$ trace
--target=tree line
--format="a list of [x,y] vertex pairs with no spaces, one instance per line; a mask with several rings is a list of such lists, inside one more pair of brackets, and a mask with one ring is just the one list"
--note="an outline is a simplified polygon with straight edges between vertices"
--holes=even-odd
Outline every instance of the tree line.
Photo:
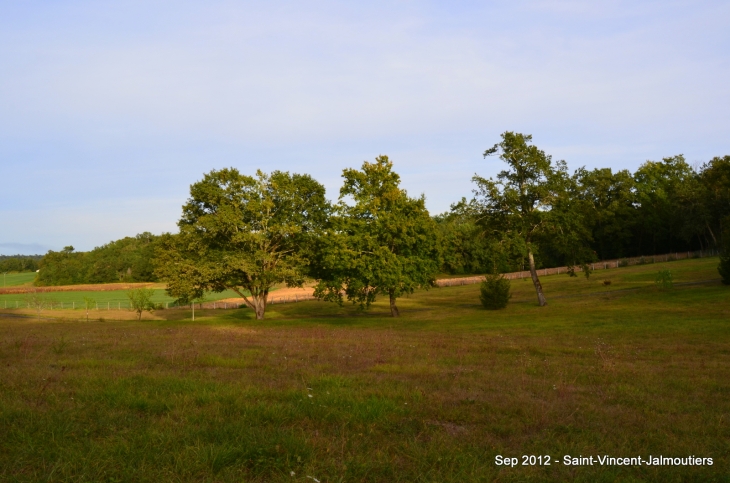
[[88,252],[78,252],[70,245],[59,251],[49,251],[38,263],[38,272],[34,284],[40,286],[87,284],[122,282],[144,282],[157,281],[154,269],[155,247],[160,237],[146,232],[132,237],[126,237],[98,247]]
[[429,288],[438,272],[495,274],[517,268],[530,270],[539,305],[548,304],[536,270],[542,266],[568,265],[571,273],[597,259],[694,249],[725,248],[730,238],[730,157],[715,158],[695,171],[681,155],[643,164],[636,172],[581,168],[570,174],[565,161],[555,161],[532,143],[532,136],[506,131],[499,142],[484,152],[484,157],[497,156],[507,165],[494,179],[474,175],[474,196],[454,204],[449,212],[431,218],[426,209],[424,197],[412,198],[400,186],[400,180],[387,156],[379,156],[374,163],[365,162],[359,170],[345,168],[338,200],[332,204],[325,199],[323,186],[307,175],[278,172],[245,176],[234,169],[214,170],[193,186],[176,235],[164,235],[160,244],[157,274],[168,283],[168,292],[183,301],[195,300],[209,290],[231,289],[240,295],[260,320],[265,315],[268,291],[275,285],[301,286],[307,278],[316,280],[315,297],[342,304],[345,299],[365,309],[380,296],[388,297],[391,315],[398,316],[397,298],[421,288]]
[[344,169],[338,200],[329,203],[323,186],[308,175],[276,171],[248,176],[232,168],[212,171],[192,186],[176,233],[156,237],[147,233],[111,243],[86,253],[74,252],[72,247],[49,253],[39,262],[38,284],[99,283],[114,281],[167,281],[169,293],[183,303],[201,298],[206,291],[234,290],[261,319],[265,315],[268,293],[275,285],[302,286],[306,280],[316,280],[315,297],[341,304],[346,300],[366,310],[379,296],[387,297],[392,315],[398,316],[397,298],[421,288],[429,288],[438,273],[496,273],[529,269],[540,306],[547,303],[536,269],[553,266],[585,267],[595,260],[703,249],[721,250],[725,264],[730,242],[730,156],[718,157],[692,168],[681,155],[644,163],[635,172],[580,168],[570,173],[565,161],[556,161],[532,143],[532,136],[506,131],[500,141],[485,151],[483,157],[497,156],[505,165],[494,179],[475,174],[473,195],[452,205],[448,212],[432,217],[425,208],[425,197],[411,197],[400,186],[400,178],[387,156],[380,156],[356,169]]
[[0,255],[0,272],[4,273],[13,272],[35,272],[38,268],[38,263],[42,256],[43,255]]
[[592,261],[700,250],[720,250],[727,243],[730,208],[730,156],[716,157],[696,169],[690,166],[682,155],[646,162],[633,174],[626,170],[615,172],[610,168],[578,169],[570,174],[564,162],[553,162],[549,156],[531,144],[531,137],[509,132],[504,134],[502,142],[485,153],[485,157],[498,154],[510,168],[499,173],[496,180],[474,176],[475,197],[452,205],[451,210],[436,217],[444,244],[454,248],[444,252],[444,271],[452,274],[525,270],[529,264],[529,251],[533,253],[541,267],[578,265]]

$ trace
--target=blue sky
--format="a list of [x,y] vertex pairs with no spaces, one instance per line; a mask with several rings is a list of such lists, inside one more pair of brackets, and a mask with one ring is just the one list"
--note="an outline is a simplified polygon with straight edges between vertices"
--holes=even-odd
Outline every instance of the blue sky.
[[174,231],[190,185],[212,169],[234,166],[247,173],[277,169],[311,174],[326,186],[330,199],[337,196],[342,170],[387,153],[411,195],[425,194],[432,214],[447,210],[451,203],[471,194],[471,175],[493,176],[501,168],[499,159],[480,156],[506,129],[532,134],[536,145],[574,169],[580,166],[635,170],[642,162],[683,153],[692,164],[730,153],[730,28],[730,2],[651,1],[369,2],[89,1],[0,1],[0,243],[0,254],[39,253],[69,245],[83,250],[142,231]]

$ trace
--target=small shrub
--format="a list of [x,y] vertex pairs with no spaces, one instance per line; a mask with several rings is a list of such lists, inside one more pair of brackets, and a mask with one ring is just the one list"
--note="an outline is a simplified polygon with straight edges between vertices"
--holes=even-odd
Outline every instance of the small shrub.
[[629,260],[626,258],[622,258],[624,259],[620,259],[618,263],[619,267],[625,267],[629,266]]
[[726,253],[720,257],[720,262],[718,266],[718,271],[722,278],[722,283],[725,285],[730,285],[730,253]]
[[673,281],[671,272],[666,268],[659,271],[656,277],[655,282],[657,286],[661,289],[671,289],[673,286]]
[[141,316],[144,311],[153,311],[155,307],[151,299],[154,294],[154,289],[139,288],[139,289],[128,290],[127,295],[130,301],[130,309],[138,314],[138,320],[141,320]]
[[480,292],[481,292],[480,299],[482,304],[486,309],[495,310],[501,309],[506,307],[511,296],[510,291],[510,281],[504,278],[500,275],[488,275],[485,281],[481,283]]
[[585,263],[581,265],[581,267],[582,271],[586,279],[588,280],[593,271],[591,267],[591,265]]

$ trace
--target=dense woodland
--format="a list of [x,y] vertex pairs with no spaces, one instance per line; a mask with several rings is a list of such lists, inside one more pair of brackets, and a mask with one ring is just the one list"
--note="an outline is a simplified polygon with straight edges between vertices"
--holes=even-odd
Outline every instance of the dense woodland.
[[[424,225],[431,235],[418,234],[423,239],[430,238],[439,254],[429,253],[429,259],[437,262],[441,273],[461,274],[492,273],[527,269],[532,256],[535,267],[576,266],[598,260],[701,250],[729,251],[730,239],[730,156],[717,157],[699,166],[690,166],[682,155],[644,163],[634,173],[624,170],[615,172],[610,168],[569,170],[564,161],[555,162],[531,143],[531,137],[508,132],[502,135],[502,142],[485,152],[485,157],[498,154],[508,167],[493,180],[474,175],[474,194],[452,205],[450,211],[431,217],[432,223]],[[2,257],[0,263],[3,271],[39,271],[35,285],[156,281],[155,260],[161,238],[148,233],[111,242],[88,252],[75,252],[72,246],[58,252],[50,251],[39,260],[34,257]],[[342,200],[332,205],[322,199],[322,206],[318,206],[321,222],[308,236],[308,249],[338,250],[343,261],[349,249],[346,245],[334,246],[337,235],[357,221],[362,234],[386,212],[359,215]],[[314,263],[327,257],[310,252],[303,260],[309,260],[309,275],[319,279],[323,272],[334,273],[335,268]],[[399,178],[389,170],[392,165],[384,156],[391,189],[413,206],[421,206],[398,188]],[[316,231],[328,229],[327,243],[316,242]],[[355,180],[342,192],[352,197]],[[384,201],[377,206],[392,206],[393,212],[403,209]],[[346,170],[344,175],[355,176],[356,171]],[[395,216],[392,222],[407,226]],[[338,281],[347,278],[340,269]]]

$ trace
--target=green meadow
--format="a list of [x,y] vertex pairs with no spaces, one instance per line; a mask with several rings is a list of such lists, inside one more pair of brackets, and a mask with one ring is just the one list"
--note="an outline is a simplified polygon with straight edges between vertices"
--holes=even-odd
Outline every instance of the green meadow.
[[[597,271],[589,278],[560,275],[542,278],[549,305],[539,308],[529,280],[512,281],[513,299],[504,311],[485,311],[478,302],[479,285],[433,288],[398,300],[402,317],[390,318],[385,300],[363,313],[355,308],[313,301],[270,306],[265,321],[255,321],[251,310],[198,311],[194,323],[186,311],[157,311],[155,321],[110,320],[85,322],[58,318],[20,318],[8,309],[0,318],[0,481],[115,482],[462,482],[583,481],[730,482],[730,287],[720,285],[716,259],[705,258]],[[712,458],[713,465],[671,466],[565,465],[564,456]],[[665,268],[672,272],[674,288],[661,291],[654,282],[658,271]],[[523,455],[547,458],[550,464],[522,465]],[[518,458],[515,468],[496,464],[496,456]]]
[[2,274],[2,281],[0,282],[2,287],[9,287],[25,285],[31,285],[36,276],[36,272],[22,272],[20,273],[10,273]]
[[[79,309],[85,306],[85,298],[93,300],[100,309],[104,310],[108,308],[112,310],[121,307],[123,309],[129,305],[129,299],[127,295],[128,290],[88,291],[78,290],[80,291],[60,291],[43,293],[43,297],[53,304],[54,308],[63,302],[63,308],[67,309],[74,308]],[[28,301],[28,294],[0,294],[0,310],[6,307],[9,309],[17,306],[22,308]],[[167,303],[171,306],[175,300],[166,293],[164,289],[154,289],[154,294],[151,299],[153,303],[160,304]],[[230,298],[239,298],[237,294],[230,289],[220,293],[208,293],[203,300],[209,302]]]

